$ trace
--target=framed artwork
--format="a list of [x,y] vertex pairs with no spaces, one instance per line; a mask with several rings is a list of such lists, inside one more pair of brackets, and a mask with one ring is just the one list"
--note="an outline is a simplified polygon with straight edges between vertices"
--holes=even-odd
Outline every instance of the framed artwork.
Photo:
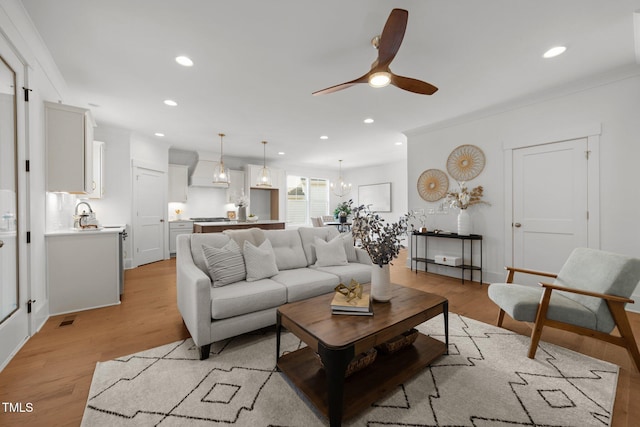
[[363,185],[358,186],[358,204],[367,206],[371,211],[380,212],[391,212],[391,182],[377,184]]

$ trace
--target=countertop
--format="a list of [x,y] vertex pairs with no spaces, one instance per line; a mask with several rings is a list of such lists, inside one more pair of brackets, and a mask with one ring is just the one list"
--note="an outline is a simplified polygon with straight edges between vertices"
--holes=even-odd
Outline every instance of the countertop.
[[125,226],[108,226],[98,229],[79,230],[71,229],[50,231],[45,233],[45,236],[54,236],[87,235],[91,235],[109,233],[119,233],[125,230]]
[[209,222],[195,222],[194,224],[202,226],[225,226],[236,225],[257,224],[271,224],[284,223],[284,221],[274,220],[269,220],[247,221],[239,221],[233,220],[231,221]]

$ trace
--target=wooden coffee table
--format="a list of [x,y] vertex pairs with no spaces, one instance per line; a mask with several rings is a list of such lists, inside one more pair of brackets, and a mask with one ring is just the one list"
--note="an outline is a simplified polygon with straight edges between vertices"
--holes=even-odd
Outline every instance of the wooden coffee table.
[[[330,305],[333,293],[283,305],[277,310],[277,366],[291,381],[329,420],[331,426],[339,426],[343,420],[354,416],[416,374],[438,357],[446,352],[448,347],[448,302],[446,298],[407,287],[393,285],[392,297],[389,303],[373,303],[374,316],[332,315]],[[420,334],[413,345],[391,354],[384,354],[380,352],[372,365],[346,378],[345,373],[348,365],[355,356],[391,339],[441,313],[444,318],[445,342]],[[280,356],[280,337],[283,326],[306,343],[307,347]],[[325,369],[320,366],[316,353],[320,356]],[[365,291],[369,291],[369,285],[365,285]]]

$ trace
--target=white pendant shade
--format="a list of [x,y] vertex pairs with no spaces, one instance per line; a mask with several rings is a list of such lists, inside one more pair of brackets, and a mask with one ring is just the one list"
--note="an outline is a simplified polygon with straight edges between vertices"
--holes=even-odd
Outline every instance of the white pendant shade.
[[225,166],[223,160],[223,137],[226,135],[221,133],[218,135],[221,137],[220,150],[220,160],[214,167],[213,179],[212,183],[225,184],[230,184],[230,175],[228,170]]
[[263,166],[260,171],[258,175],[258,179],[255,186],[262,187],[272,187],[272,183],[271,174],[270,170],[266,166],[266,147],[267,141],[262,141],[263,147]]

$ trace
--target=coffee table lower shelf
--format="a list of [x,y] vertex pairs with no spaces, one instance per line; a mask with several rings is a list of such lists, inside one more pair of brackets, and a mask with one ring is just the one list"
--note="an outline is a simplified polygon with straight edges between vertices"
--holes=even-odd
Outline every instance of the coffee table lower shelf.
[[[351,418],[392,391],[399,385],[411,378],[427,366],[434,360],[446,352],[445,343],[420,333],[413,345],[391,354],[384,354],[378,351],[378,356],[373,364],[345,379],[344,387],[343,420]],[[320,365],[315,353],[310,347],[305,348],[283,355],[278,359],[277,366],[289,379],[318,409],[321,413],[328,417],[329,409],[327,389],[328,385],[326,372]]]

